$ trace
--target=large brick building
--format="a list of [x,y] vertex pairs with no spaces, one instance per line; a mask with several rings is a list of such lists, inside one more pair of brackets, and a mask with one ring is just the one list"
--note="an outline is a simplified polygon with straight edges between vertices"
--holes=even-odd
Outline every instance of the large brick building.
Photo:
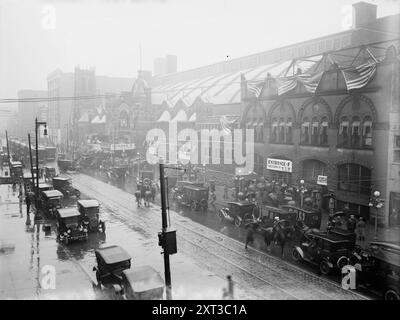
[[[127,137],[140,146],[145,139],[146,131],[156,127],[167,129],[171,122],[179,122],[179,128],[220,128],[221,115],[227,115],[236,127],[255,129],[255,150],[254,169],[260,175],[297,184],[302,178],[311,186],[317,187],[318,175],[328,180],[328,187],[334,190],[340,207],[346,204],[369,218],[369,201],[372,190],[379,190],[387,205],[379,213],[379,221],[385,224],[398,224],[399,220],[394,219],[393,210],[400,210],[399,179],[399,133],[398,64],[400,15],[377,18],[377,6],[362,2],[353,5],[354,15],[353,28],[342,32],[249,56],[181,72],[151,77],[139,76],[130,93],[107,104],[116,119],[126,117],[130,127]],[[320,77],[316,89],[311,93],[300,84],[281,94],[279,83],[291,81],[302,73]],[[211,176],[231,183],[235,165],[207,165]],[[352,81],[343,77],[345,73],[357,73],[366,64],[371,77],[355,90],[349,90]],[[268,169],[268,159],[285,160],[290,166],[290,172]],[[262,85],[262,93],[257,97],[252,96],[248,89],[253,84]]]

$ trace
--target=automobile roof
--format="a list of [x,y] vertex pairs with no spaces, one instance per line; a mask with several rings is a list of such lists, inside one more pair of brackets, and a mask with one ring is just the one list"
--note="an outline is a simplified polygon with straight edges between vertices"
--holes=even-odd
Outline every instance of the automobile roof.
[[252,206],[256,204],[249,202],[243,201],[241,202],[228,202],[228,204],[233,204],[239,206]]
[[302,208],[290,205],[282,205],[281,207],[282,209],[289,208],[297,210],[300,210],[306,212],[312,212],[314,211],[303,209],[305,208]]
[[80,216],[80,214],[77,210],[76,208],[71,207],[69,208],[64,208],[58,209],[59,216],[62,218],[74,217],[75,216]]
[[313,233],[308,236],[310,236],[315,238],[319,238],[327,241],[333,243],[349,243],[349,240],[345,239],[341,238],[343,237],[332,235],[334,234],[321,234]]
[[131,286],[134,292],[145,292],[153,289],[164,288],[164,282],[162,278],[158,272],[150,266],[146,265],[144,266],[140,266],[129,269],[122,272],[123,276],[127,279]]
[[88,208],[93,207],[97,207],[99,206],[99,202],[98,201],[93,199],[88,199],[90,200],[78,200],[78,204],[82,206],[83,207]]
[[[400,267],[400,243],[398,242],[380,241],[374,241],[370,243],[370,248],[372,253],[374,257],[382,260],[390,264],[392,264]],[[373,250],[374,245],[380,248],[382,250]]]
[[63,197],[63,195],[60,191],[56,190],[46,190],[48,191],[44,191],[41,193],[45,194],[46,197],[50,198]]
[[48,188],[50,187],[51,189],[52,187],[53,186],[47,183],[45,183],[41,182],[43,183],[39,183],[39,189]]
[[183,188],[194,190],[205,190],[209,189],[207,187],[203,187],[194,185],[184,185]]
[[53,177],[53,181],[56,180],[62,181],[66,181],[71,180],[71,178],[65,177]]
[[132,259],[131,258],[131,257],[122,247],[115,245],[114,245],[106,247],[100,248],[95,251],[97,256],[98,255],[103,259],[106,264],[112,264],[128,260]]

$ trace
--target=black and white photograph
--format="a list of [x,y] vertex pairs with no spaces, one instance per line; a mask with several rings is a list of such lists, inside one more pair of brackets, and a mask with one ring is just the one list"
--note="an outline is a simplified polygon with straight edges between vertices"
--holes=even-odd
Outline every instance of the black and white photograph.
[[145,317],[170,316],[174,318],[224,315],[247,317],[254,313],[246,302],[274,300],[400,300],[400,0],[9,0],[0,0],[0,300],[151,300]]

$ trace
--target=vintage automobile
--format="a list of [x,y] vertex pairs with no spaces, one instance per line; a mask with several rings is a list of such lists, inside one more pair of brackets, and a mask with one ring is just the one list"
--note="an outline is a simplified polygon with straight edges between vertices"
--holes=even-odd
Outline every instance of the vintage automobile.
[[11,176],[15,178],[22,178],[23,176],[23,167],[21,162],[19,161],[12,161],[11,164]]
[[258,210],[257,206],[253,203],[246,201],[242,201],[240,202],[228,202],[228,207],[224,207],[219,210],[219,216],[222,221],[228,221],[233,222],[238,227],[252,223],[257,220],[258,214]]
[[291,226],[295,226],[297,220],[296,219],[296,213],[292,211],[290,212],[287,210],[282,209],[270,206],[262,205],[261,205],[259,209],[259,214],[258,218],[260,222],[260,224],[263,228],[272,227],[274,223],[274,219],[277,217],[281,220],[285,220],[289,222]]
[[289,212],[294,212],[296,215],[296,221],[298,221],[310,228],[313,228],[320,229],[321,227],[322,214],[321,210],[308,210],[289,205],[284,205],[280,208]]
[[44,174],[45,180],[49,180],[54,179],[52,178],[56,176],[56,169],[52,167],[45,167],[44,170]]
[[105,222],[101,220],[100,221],[99,214],[100,210],[99,209],[100,206],[98,200],[94,200],[90,199],[92,200],[78,200],[77,204],[78,206],[78,210],[80,213],[84,224],[87,225],[89,232],[96,231],[100,231],[104,233],[105,231]]
[[351,259],[356,270],[356,282],[357,286],[362,286],[382,296],[386,300],[400,300],[400,242],[378,241],[374,241],[369,243],[366,249],[362,249],[357,252],[354,252],[358,259]]
[[147,178],[151,180],[154,180],[154,172],[152,171],[142,171],[141,170],[140,175],[141,180],[143,180]]
[[88,231],[82,223],[80,214],[76,208],[71,207],[65,208],[58,209],[57,214],[57,240],[62,242],[66,245],[72,241],[78,240],[82,240],[87,241],[88,239]]
[[177,203],[180,205],[186,206],[191,208],[191,210],[196,211],[200,210],[206,212],[208,208],[208,198],[209,194],[208,193],[209,189],[205,187],[201,187],[188,185],[182,187],[182,191],[177,197]]
[[57,162],[58,167],[60,171],[61,172],[65,172],[69,170],[75,170],[76,168],[74,161],[66,159],[58,159]]
[[61,208],[61,199],[63,198],[63,194],[60,191],[56,190],[46,190],[48,191],[43,191],[41,192],[40,203],[40,209],[46,214],[52,217],[57,217],[57,210]]
[[76,197],[74,198],[79,198],[80,196],[80,191],[72,187],[71,178],[63,177],[54,177],[52,181],[53,181],[53,185],[54,189],[58,190],[63,193],[63,195],[67,198]]
[[164,283],[159,273],[149,266],[139,266],[131,269],[131,257],[121,246],[111,245],[113,246],[104,247],[96,250],[95,253],[97,264],[93,269],[96,273],[97,286],[96,288],[114,299],[141,300],[147,300],[162,299],[164,288]]
[[357,220],[362,216],[356,211],[346,210],[348,211],[337,211],[333,213],[329,214],[329,219],[328,217],[329,222],[337,228],[346,228],[345,224],[352,214]]
[[155,269],[150,266],[144,265],[146,266],[140,266],[130,269],[122,271],[122,292],[121,292],[123,299],[130,300],[162,300],[164,291],[164,282],[161,276]]
[[131,257],[122,247],[115,245],[105,247],[95,250],[95,255],[97,263],[97,267],[92,268],[96,272],[97,288],[104,291],[108,294],[116,298],[121,295],[122,291],[122,272],[125,270],[130,269],[131,265]]
[[332,270],[341,270],[346,265],[351,254],[352,254],[353,244],[348,240],[336,235],[328,233],[319,232],[317,233],[309,234],[304,242],[299,245],[295,245],[292,251],[292,257],[295,262],[306,261],[319,267],[319,271],[323,274],[326,275],[332,272]]

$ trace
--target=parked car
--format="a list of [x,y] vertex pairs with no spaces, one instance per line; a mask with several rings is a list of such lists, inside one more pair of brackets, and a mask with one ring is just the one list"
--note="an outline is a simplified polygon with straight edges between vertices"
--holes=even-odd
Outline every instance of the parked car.
[[100,231],[104,233],[105,231],[105,222],[101,220],[100,221],[99,215],[100,209],[99,211],[100,206],[98,201],[96,200],[80,200],[77,202],[78,206],[78,211],[80,212],[82,220],[88,228],[89,232],[96,231]]
[[164,291],[164,282],[161,276],[155,269],[150,266],[140,266],[130,269],[122,271],[122,298],[129,300],[162,300]]
[[233,222],[238,227],[254,222],[258,216],[257,214],[258,210],[256,204],[246,201],[239,202],[228,202],[228,207],[224,207],[219,210],[219,216],[222,221],[229,221]]
[[53,185],[54,189],[58,190],[63,193],[63,195],[67,198],[75,197],[76,198],[80,198],[80,191],[76,189],[72,186],[71,178],[63,177],[54,177],[53,180]]
[[296,220],[302,223],[308,227],[311,228],[321,229],[322,214],[321,210],[306,210],[306,209],[293,206],[289,205],[284,205],[280,208],[289,212],[292,212],[296,214]]
[[177,203],[180,205],[186,206],[191,208],[191,210],[196,211],[200,210],[204,212],[207,211],[208,205],[209,189],[205,187],[201,187],[192,185],[185,185],[182,187],[182,191],[177,197]]
[[52,178],[56,176],[56,169],[52,167],[45,167],[44,170],[44,174],[45,180],[49,180],[54,179]]
[[57,214],[57,239],[62,242],[66,245],[72,241],[79,240],[88,241],[88,230],[84,226],[81,221],[80,214],[76,208],[66,208],[58,209]]
[[362,286],[374,292],[379,294],[386,300],[400,300],[400,242],[377,241],[373,241],[364,249],[358,250],[358,252],[353,252],[357,259],[352,259],[352,263],[355,267],[357,271],[356,276],[356,282],[358,286]]
[[114,299],[141,300],[145,300],[162,299],[164,288],[164,283],[158,272],[149,266],[139,266],[131,269],[131,256],[120,246],[113,245],[95,250],[97,265],[93,269],[96,273],[97,284],[96,288]]
[[319,232],[320,233],[308,234],[307,239],[299,245],[295,245],[292,251],[292,257],[294,261],[305,261],[313,264],[319,267],[320,272],[325,275],[336,269],[337,270],[341,270],[348,262],[349,257],[352,253],[353,245],[350,241],[334,234]]
[[66,159],[60,159],[60,157],[57,161],[58,169],[59,167],[60,172],[65,172],[69,170],[75,170],[76,168],[74,161]]
[[48,190],[46,191],[42,191],[40,201],[40,209],[46,214],[52,217],[57,217],[57,210],[61,208],[61,199],[63,198],[63,194],[57,190]]

